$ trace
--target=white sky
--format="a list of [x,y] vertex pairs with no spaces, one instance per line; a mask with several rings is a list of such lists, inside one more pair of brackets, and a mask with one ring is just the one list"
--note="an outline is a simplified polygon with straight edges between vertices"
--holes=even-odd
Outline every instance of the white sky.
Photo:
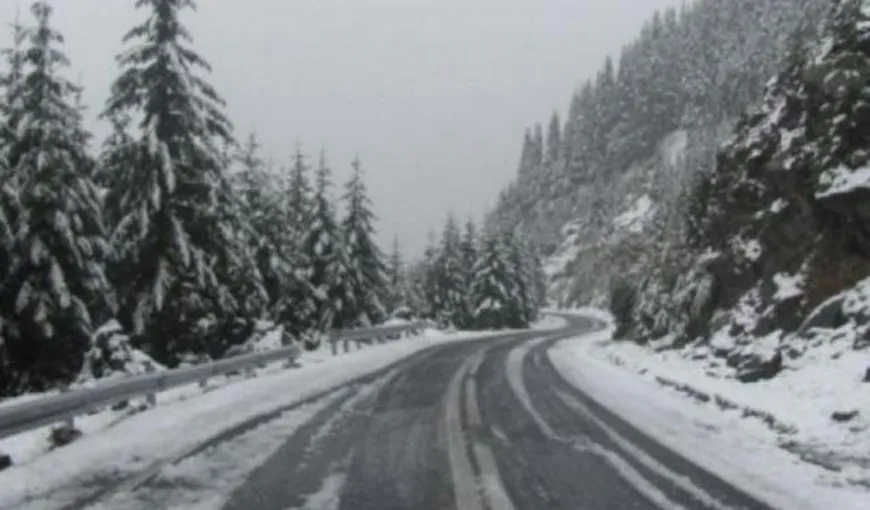
[[[325,145],[338,180],[343,181],[354,153],[361,155],[378,218],[379,240],[386,250],[397,234],[409,255],[421,252],[429,229],[440,229],[447,212],[480,217],[515,173],[523,130],[534,122],[546,122],[554,108],[564,113],[573,88],[598,70],[605,56],[631,40],[652,12],[678,0],[199,0],[199,10],[183,18],[195,39],[195,49],[215,67],[211,81],[227,100],[240,140],[255,129],[269,154],[279,161],[292,155],[297,138],[312,155]],[[117,71],[112,57],[122,49],[121,36],[145,14],[134,10],[135,0],[54,0],[56,26],[64,33],[73,67],[70,79],[82,75],[86,102],[96,114],[102,107]],[[24,21],[30,21],[27,1],[0,0],[0,21],[11,21],[20,5]],[[107,128],[92,121],[90,127],[101,137]]]

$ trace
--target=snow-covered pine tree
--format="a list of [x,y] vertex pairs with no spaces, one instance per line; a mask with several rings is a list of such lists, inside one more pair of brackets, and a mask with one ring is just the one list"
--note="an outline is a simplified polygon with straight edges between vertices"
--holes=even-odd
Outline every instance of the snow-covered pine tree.
[[282,200],[284,212],[283,228],[285,231],[284,256],[291,271],[287,276],[285,295],[281,308],[282,323],[286,329],[297,336],[317,326],[313,320],[317,307],[314,289],[310,281],[309,271],[312,266],[309,253],[305,251],[304,243],[306,235],[312,223],[314,207],[313,191],[309,179],[310,167],[306,161],[307,157],[303,152],[301,144],[297,143],[286,187],[282,192],[283,196]]
[[437,267],[437,289],[439,306],[436,320],[443,325],[461,328],[466,323],[469,312],[467,299],[468,291],[467,276],[463,267],[463,256],[461,242],[461,234],[454,215],[450,213],[446,221],[435,263]]
[[385,302],[385,308],[387,312],[391,316],[401,309],[408,307],[408,297],[407,276],[404,265],[398,237],[395,237],[393,242],[392,249],[386,265],[386,269],[388,289]]
[[[0,288],[7,279],[12,262],[14,246],[14,223],[20,214],[19,194],[6,158],[6,153],[14,141],[14,137],[9,125],[9,109],[12,102],[12,94],[21,78],[24,54],[22,50],[25,34],[17,16],[12,28],[12,47],[0,50],[0,56],[6,68],[0,66]],[[13,374],[7,342],[4,337],[4,331],[11,322],[11,317],[5,317],[0,310],[0,395],[3,395]]]
[[559,119],[558,112],[554,112],[551,118],[548,128],[546,147],[546,153],[545,164],[552,165],[560,160],[563,148],[563,144],[561,131],[562,127]]
[[37,25],[23,30],[22,53],[11,58],[20,60],[20,79],[9,82],[6,124],[10,138],[3,146],[2,160],[7,169],[3,186],[15,194],[13,205],[17,210],[7,218],[6,227],[14,235],[0,289],[0,311],[5,349],[11,373],[1,382],[0,393],[7,394],[27,390],[43,390],[56,383],[71,381],[76,376],[95,324],[111,312],[109,285],[104,273],[104,262],[109,253],[97,191],[93,181],[93,165],[84,143],[89,137],[82,125],[81,113],[73,105],[78,89],[61,74],[70,63],[62,51],[63,37],[50,25],[52,9],[46,2],[36,1],[31,8]]
[[15,133],[11,130],[10,119],[12,105],[14,101],[13,96],[20,89],[19,85],[22,81],[25,55],[24,46],[27,34],[16,15],[16,20],[12,27],[11,34],[12,46],[0,50],[5,69],[0,66],[0,281],[3,280],[4,271],[8,269],[10,252],[12,244],[12,229],[11,225],[18,205],[18,194],[13,187],[14,183],[11,177],[11,169],[6,158],[6,154],[15,140]]
[[424,250],[423,258],[418,265],[418,274],[417,283],[418,295],[422,298],[421,301],[425,306],[420,310],[422,317],[433,320],[435,320],[441,308],[441,297],[438,292],[439,268],[437,262],[439,246],[437,237],[434,231],[430,230],[427,236],[427,244]]
[[870,160],[870,148],[867,143],[867,137],[870,130],[870,89],[867,85],[870,80],[870,0],[835,0],[830,13],[821,50],[807,71],[812,85],[818,88],[823,96],[813,129],[820,134],[815,147],[814,165],[822,172],[820,180],[820,195],[839,195],[870,183],[870,179],[859,174],[866,173]]
[[491,232],[485,235],[478,260],[474,268],[471,289],[474,320],[475,329],[503,329],[509,327],[511,307],[513,301],[512,288],[513,279],[499,233]]
[[537,312],[532,297],[532,277],[527,266],[519,241],[514,231],[510,229],[506,229],[501,233],[500,240],[505,258],[506,268],[508,276],[507,287],[509,298],[505,309],[507,325],[512,328],[523,328],[529,325]]
[[537,252],[535,245],[525,238],[519,237],[518,242],[524,268],[525,274],[528,279],[526,283],[528,295],[526,305],[527,314],[530,323],[539,319],[541,309],[547,304],[547,280],[541,259]]
[[349,310],[355,310],[356,304],[348,268],[349,264],[343,243],[343,237],[336,220],[329,190],[332,186],[330,169],[322,152],[317,170],[311,221],[302,242],[302,251],[308,265],[305,269],[315,293],[316,305],[311,321],[319,331],[327,331],[334,328],[343,328],[351,325],[345,320]]
[[137,341],[159,361],[173,364],[183,352],[210,352],[208,336],[202,330],[217,331],[217,320],[234,315],[238,307],[230,288],[240,257],[232,238],[233,226],[224,223],[232,208],[226,195],[225,160],[221,150],[232,138],[232,125],[222,112],[223,99],[195,70],[211,70],[208,64],[188,46],[192,38],[179,19],[182,11],[194,7],[193,0],[137,0],[136,7],[150,9],[149,18],[129,31],[123,40],[131,47],[117,58],[123,72],[115,81],[103,115],[111,119],[129,115],[139,121],[132,158],[113,176],[107,202],[110,216],[115,218],[113,241],[118,256],[111,273],[120,297],[119,319],[124,327],[136,333]]
[[[216,305],[212,311],[216,327],[206,329],[202,334],[209,338],[207,346],[209,354],[222,356],[234,345],[248,340],[255,329],[256,320],[267,317],[269,294],[265,286],[265,279],[257,260],[259,242],[263,239],[255,227],[255,210],[252,206],[261,206],[264,199],[257,200],[256,191],[250,187],[253,183],[249,181],[247,186],[238,181],[247,172],[231,171],[235,163],[231,153],[223,157],[221,167],[227,174],[219,183],[217,190],[217,210],[224,241],[229,243],[229,249],[219,251],[216,256],[214,266],[220,292]],[[246,164],[253,165],[252,173],[262,179],[262,168],[256,167],[259,163],[256,144],[246,146],[253,151],[246,154],[243,148],[241,154],[250,158],[239,162],[244,170]],[[227,150],[237,150],[237,145],[233,140],[226,140]]]
[[460,243],[461,263],[461,268],[464,285],[465,314],[461,321],[460,326],[464,329],[469,329],[473,327],[474,319],[471,288],[474,268],[478,258],[478,247],[477,228],[475,223],[472,219],[468,219],[466,223],[462,238]]
[[0,50],[0,55],[6,67],[0,73],[0,114],[5,116],[9,113],[5,110],[12,104],[12,95],[15,89],[14,85],[20,82],[23,77],[23,73],[25,54],[23,50],[24,45],[27,35],[25,28],[21,23],[18,13],[16,13],[16,18],[11,27],[11,47]]
[[306,161],[306,156],[302,151],[301,144],[297,143],[292,166],[290,171],[289,188],[287,192],[287,204],[289,228],[292,233],[292,243],[298,245],[307,230],[312,218],[313,205],[312,200],[313,191],[308,176],[310,168]]
[[271,178],[260,155],[260,144],[255,134],[251,133],[233,159],[235,168],[230,177],[234,188],[234,194],[238,196],[241,203],[240,216],[250,229],[249,234],[244,241],[252,251],[252,255],[261,278],[266,296],[265,308],[272,310],[283,292],[280,250],[284,219],[278,206],[277,195],[271,186]]
[[346,309],[345,320],[348,324],[363,326],[368,326],[385,321],[386,313],[383,303],[388,291],[386,268],[381,251],[374,240],[375,231],[373,224],[374,218],[371,201],[367,193],[360,161],[357,156],[352,163],[353,174],[346,185],[345,193],[343,197],[346,203],[346,215],[342,222],[342,230],[353,289],[355,305],[353,309]]
[[298,338],[311,327],[310,319],[313,312],[313,291],[304,272],[304,257],[299,248],[299,243],[295,238],[296,228],[287,228],[294,216],[287,198],[293,193],[284,182],[277,186],[281,179],[270,170],[260,156],[259,143],[252,135],[236,157],[238,169],[234,177],[238,192],[242,197],[246,210],[245,214],[254,233],[247,242],[253,248],[257,269],[262,277],[267,297],[266,306],[268,317],[278,322],[293,337]]

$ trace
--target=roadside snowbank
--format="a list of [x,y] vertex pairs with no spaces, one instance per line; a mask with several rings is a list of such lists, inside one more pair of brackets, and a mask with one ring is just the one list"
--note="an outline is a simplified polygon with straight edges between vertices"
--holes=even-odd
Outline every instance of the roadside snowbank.
[[556,308],[543,310],[543,313],[548,314],[554,314],[567,316],[584,317],[600,321],[609,327],[609,326],[613,324],[613,318],[611,314],[598,308],[590,307],[577,307],[579,308],[561,309]]
[[[704,370],[704,365],[673,351],[656,352],[629,342],[612,342],[612,326],[604,331],[562,343],[551,349],[550,358],[564,376],[597,400],[670,448],[777,508],[799,509],[806,508],[866,509],[870,496],[870,488],[860,485],[870,478],[870,465],[862,466],[856,461],[820,467],[823,462],[808,452],[827,452],[829,461],[851,452],[852,457],[870,459],[866,416],[848,424],[833,423],[829,417],[832,410],[844,408],[870,409],[866,388],[858,388],[860,383],[841,374],[854,373],[845,366],[863,362],[846,353],[834,359],[821,350],[770,381],[745,385],[732,379],[717,379]],[[585,310],[572,312],[612,323],[605,312]],[[690,401],[672,390],[695,397]],[[841,471],[832,471],[834,465]]]
[[532,326],[532,329],[537,330],[553,330],[560,329],[566,327],[568,323],[564,318],[556,316],[550,315],[546,315],[538,322]]
[[423,336],[368,347],[337,356],[330,355],[326,347],[304,355],[299,369],[285,370],[278,364],[262,369],[259,377],[247,379],[243,376],[212,381],[210,391],[205,393],[195,385],[159,394],[159,406],[137,414],[109,411],[78,419],[76,423],[86,434],[78,441],[45,455],[48,428],[16,436],[0,442],[0,450],[16,456],[16,465],[0,473],[0,508],[7,510],[24,508],[36,510],[61,508],[105,486],[110,486],[171,459],[238,424],[348,382],[362,375],[376,371],[428,347],[449,342],[487,338],[504,332],[464,333],[447,334],[436,331],[426,331]]

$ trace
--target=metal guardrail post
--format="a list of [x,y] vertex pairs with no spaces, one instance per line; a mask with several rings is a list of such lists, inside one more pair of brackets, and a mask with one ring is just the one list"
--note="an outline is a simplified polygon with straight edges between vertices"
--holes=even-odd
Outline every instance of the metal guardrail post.
[[[146,400],[149,407],[155,407],[157,404],[157,397],[156,392],[151,392],[146,395]],[[146,373],[150,374],[155,372],[155,369],[150,363],[145,366]],[[160,381],[161,385],[162,387],[162,381]]]
[[[75,418],[72,416],[68,416],[64,421],[64,427],[71,430],[75,428]],[[64,384],[61,388],[59,393],[64,394],[71,392],[70,391],[69,385]]]
[[338,346],[339,336],[334,332],[330,332],[329,337],[329,342],[331,351],[334,356],[336,356],[339,354],[338,350]]

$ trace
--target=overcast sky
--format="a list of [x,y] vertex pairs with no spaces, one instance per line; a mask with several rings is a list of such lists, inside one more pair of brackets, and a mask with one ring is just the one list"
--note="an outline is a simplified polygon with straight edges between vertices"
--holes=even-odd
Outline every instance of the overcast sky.
[[[325,145],[338,180],[345,180],[352,155],[359,151],[379,219],[379,240],[385,249],[397,234],[410,255],[421,252],[429,229],[440,229],[447,212],[480,217],[515,173],[524,128],[535,122],[546,122],[553,109],[565,112],[573,88],[596,72],[607,54],[614,54],[633,37],[653,11],[677,2],[673,0],[199,0],[199,10],[183,18],[195,38],[196,49],[215,67],[211,81],[227,100],[239,139],[255,129],[269,154],[279,161],[292,154],[297,138],[311,154]],[[95,112],[102,107],[117,71],[112,57],[121,49],[121,37],[144,13],[133,9],[136,0],[55,0],[56,26],[64,33],[75,79],[80,73],[86,89],[85,100]],[[16,0],[0,0],[0,20],[12,21],[16,8]],[[101,136],[107,130],[92,120],[90,127]],[[19,2],[24,14],[29,15],[27,2]]]

